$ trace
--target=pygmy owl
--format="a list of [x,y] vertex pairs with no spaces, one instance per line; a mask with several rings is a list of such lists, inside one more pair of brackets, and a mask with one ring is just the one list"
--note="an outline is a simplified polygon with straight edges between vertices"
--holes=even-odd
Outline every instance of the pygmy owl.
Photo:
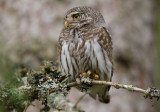
[[[71,76],[69,80],[71,83],[71,81],[75,81],[78,76],[79,78],[79,74],[80,74],[89,70],[94,73],[99,75],[99,79],[97,80],[111,81],[112,76],[113,72],[112,53],[112,43],[111,38],[106,28],[106,24],[103,17],[100,12],[89,7],[88,7],[80,6],[82,7],[77,7],[70,9],[67,13],[64,18],[64,27],[59,37],[59,47],[60,63],[62,71],[65,74],[70,74]],[[110,86],[102,85],[94,85],[90,88],[90,92],[91,91],[89,95],[95,99],[97,95],[99,100],[100,101],[106,103],[110,101],[109,93]]]

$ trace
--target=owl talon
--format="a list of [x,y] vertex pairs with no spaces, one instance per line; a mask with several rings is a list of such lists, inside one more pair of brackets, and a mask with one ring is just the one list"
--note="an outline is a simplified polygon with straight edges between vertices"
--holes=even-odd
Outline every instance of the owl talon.
[[91,75],[96,79],[100,78],[99,77],[99,75],[94,73]]
[[87,71],[87,76],[93,75],[92,74],[90,70]]
[[81,74],[80,73],[80,78],[84,76],[87,76],[87,73],[85,72]]
[[81,77],[79,78],[86,77],[90,77],[92,79],[98,79],[99,77],[99,75],[95,73],[92,73],[89,69],[86,74],[86,72],[85,72],[79,75]]

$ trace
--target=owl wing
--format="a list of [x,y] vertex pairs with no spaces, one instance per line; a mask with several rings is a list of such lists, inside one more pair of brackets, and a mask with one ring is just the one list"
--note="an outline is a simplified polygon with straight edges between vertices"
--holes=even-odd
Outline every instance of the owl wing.
[[105,27],[101,27],[99,30],[100,32],[99,39],[99,43],[102,48],[106,51],[107,51],[108,55],[109,58],[112,63],[112,40],[110,35],[108,31]]
[[101,27],[100,29],[101,35],[99,37],[99,43],[102,48],[106,51],[110,62],[111,62],[112,66],[111,69],[111,73],[110,82],[113,75],[113,68],[112,53],[112,40],[111,36],[108,31],[105,27]]
[[[112,42],[111,37],[106,29],[107,28],[102,27],[98,28],[96,27],[92,27],[92,37],[90,38],[91,44],[93,50],[91,50],[92,54],[91,52],[90,58],[92,61],[92,66],[97,65],[97,68],[93,68],[95,69],[97,74],[100,76],[100,80],[111,81],[113,73],[112,53]],[[89,95],[94,98],[96,99],[96,95],[98,94],[99,101],[106,103],[108,103],[110,101],[110,97],[108,92],[110,88],[110,86],[102,85],[97,85],[92,91]],[[95,61],[96,60],[98,61]]]
[[[99,72],[101,75],[101,79],[104,80],[109,80],[107,81],[111,80],[113,74],[113,70],[112,55],[112,42],[111,37],[105,27],[101,27],[99,28],[94,28],[94,31],[92,32],[93,36],[94,37],[90,38],[92,41],[92,47],[94,52],[93,53],[94,55],[92,56],[91,54],[92,58],[93,63],[91,64],[96,63],[98,66],[98,68],[100,72]],[[97,63],[94,61],[96,58],[97,62]]]

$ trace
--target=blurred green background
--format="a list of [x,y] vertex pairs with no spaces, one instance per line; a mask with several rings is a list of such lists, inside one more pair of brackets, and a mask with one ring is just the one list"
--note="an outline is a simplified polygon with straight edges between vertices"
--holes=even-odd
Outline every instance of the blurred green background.
[[[113,39],[114,57],[114,63],[115,67],[113,81],[126,84],[131,84],[146,89],[147,87],[154,86],[160,88],[160,18],[160,0],[148,0],[144,1],[136,0],[133,1],[129,0],[78,0],[15,0],[0,0],[0,84],[3,85],[7,84],[10,85],[18,85],[17,74],[20,69],[25,67],[30,68],[36,68],[42,65],[42,60],[57,60],[57,56],[56,49],[58,37],[61,31],[62,27],[64,27],[63,18],[67,10],[73,7],[83,5],[92,7],[100,11],[103,15]],[[107,105],[95,101],[88,96],[78,105],[88,112],[125,112],[158,112],[160,109],[160,104],[154,103],[154,108],[149,100],[145,100],[142,95],[128,92],[124,90],[119,90],[111,89],[111,103]],[[78,98],[82,93],[74,89],[72,89],[68,97],[72,102],[76,102]],[[39,110],[32,107],[28,111],[38,112]]]

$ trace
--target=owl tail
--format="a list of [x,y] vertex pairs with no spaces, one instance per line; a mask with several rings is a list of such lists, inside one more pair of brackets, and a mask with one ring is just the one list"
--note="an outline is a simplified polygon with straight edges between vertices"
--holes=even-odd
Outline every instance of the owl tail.
[[89,95],[96,100],[97,95],[99,100],[99,101],[103,103],[107,103],[106,104],[110,102],[110,97],[109,92],[110,86],[105,87],[107,86],[104,87],[100,89],[102,90],[97,93],[91,92]]
[[109,103],[110,101],[110,97],[109,92],[106,92],[106,94],[104,96],[100,94],[98,94],[99,100],[100,102],[105,103]]

